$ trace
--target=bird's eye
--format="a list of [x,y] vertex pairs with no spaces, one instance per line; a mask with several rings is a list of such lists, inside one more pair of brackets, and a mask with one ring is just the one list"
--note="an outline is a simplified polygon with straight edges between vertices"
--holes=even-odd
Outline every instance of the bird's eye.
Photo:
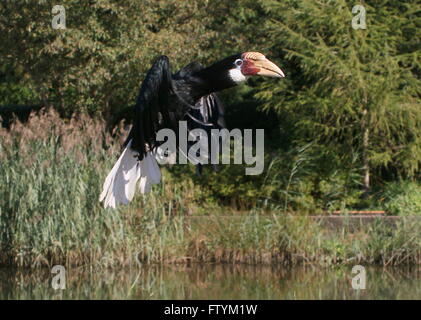
[[243,64],[243,60],[241,59],[237,59],[234,63],[235,65],[239,67],[240,66]]

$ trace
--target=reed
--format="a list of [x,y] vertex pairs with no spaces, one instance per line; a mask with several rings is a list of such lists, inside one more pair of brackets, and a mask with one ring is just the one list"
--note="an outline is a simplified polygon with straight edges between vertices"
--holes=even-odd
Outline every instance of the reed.
[[194,199],[191,182],[185,181],[181,184],[167,183],[164,176],[164,183],[158,187],[145,199],[140,197],[129,207],[123,207],[117,210],[103,209],[98,201],[105,175],[112,166],[116,158],[125,134],[123,124],[114,130],[112,134],[108,133],[104,122],[92,119],[86,116],[75,117],[68,121],[63,120],[53,111],[43,111],[38,114],[33,114],[25,125],[16,121],[9,130],[0,129],[0,236],[1,245],[0,260],[1,265],[35,266],[62,263],[76,265],[95,263],[100,265],[129,264],[137,257],[137,252],[147,246],[140,241],[144,238],[143,221],[145,216],[150,217],[148,228],[163,217],[188,213],[188,209],[193,209],[191,199]]
[[[211,203],[201,203],[201,187],[188,178],[180,182],[170,173],[164,170],[163,183],[155,187],[147,197],[139,196],[128,206],[114,210],[102,208],[98,200],[104,178],[114,162],[126,133],[124,124],[120,124],[112,133],[107,132],[104,122],[83,116],[63,121],[54,111],[43,111],[38,114],[33,114],[25,125],[15,121],[10,130],[0,129],[0,265],[37,267],[58,264],[73,266],[115,267],[149,263],[177,263],[210,262],[282,264],[286,265],[307,264],[317,264],[321,265],[362,263],[386,265],[421,264],[420,220],[408,220],[404,218],[395,226],[384,225],[380,222],[361,228],[356,233],[345,228],[334,231],[323,228],[309,217],[288,215],[282,209],[270,215],[257,209],[245,215],[218,216],[215,212],[222,210]],[[209,216],[191,217],[201,210],[215,213]]]

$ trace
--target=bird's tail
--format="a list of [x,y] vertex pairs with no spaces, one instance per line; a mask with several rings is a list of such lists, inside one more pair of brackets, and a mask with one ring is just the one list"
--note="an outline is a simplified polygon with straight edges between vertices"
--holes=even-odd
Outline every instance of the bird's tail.
[[115,208],[120,203],[127,204],[133,199],[138,181],[140,179],[139,189],[142,194],[148,193],[150,190],[152,185],[160,182],[161,174],[156,160],[152,152],[148,152],[140,162],[138,159],[138,153],[131,149],[132,140],[130,140],[120,157],[106,178],[101,195],[99,200],[104,202],[104,208],[110,207]]

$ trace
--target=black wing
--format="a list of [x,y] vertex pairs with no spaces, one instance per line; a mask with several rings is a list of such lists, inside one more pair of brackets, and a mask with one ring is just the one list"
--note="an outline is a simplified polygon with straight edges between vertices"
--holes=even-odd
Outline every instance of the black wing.
[[[188,130],[192,130],[198,128],[202,128],[208,133],[208,137],[211,137],[210,130],[217,128],[225,128],[224,113],[223,105],[215,92],[201,98],[193,108],[186,108],[187,113],[183,112],[177,112],[177,115],[169,110],[169,99],[172,88],[171,82],[172,80],[169,59],[165,56],[161,56],[156,61],[148,72],[141,86],[138,96],[135,108],[135,115],[132,128],[124,145],[131,141],[131,148],[139,153],[139,160],[142,160],[148,151],[152,150],[161,143],[156,141],[156,135],[159,130],[163,128],[169,128],[177,132],[178,124],[177,125],[178,118],[185,114],[184,120],[187,121]],[[185,67],[175,74],[175,78],[184,77],[193,72],[203,68],[199,63],[194,62]]]
[[[213,138],[211,131],[213,129],[222,129],[226,127],[224,116],[224,106],[216,93],[212,93],[199,99],[195,106],[189,109],[184,118],[187,123],[187,130],[202,129],[207,132],[208,142],[208,150],[211,150],[211,142]],[[189,77],[187,76],[204,68],[199,62],[192,62],[183,68],[174,75],[175,78]],[[197,164],[198,173],[200,174],[202,170],[202,164]],[[188,149],[196,142],[188,141]],[[206,155],[210,158],[211,155]]]
[[[190,108],[184,119],[188,122],[188,128],[190,129],[201,128],[207,131],[216,128],[225,128],[224,111],[224,106],[216,93],[212,93],[201,98],[192,109]],[[186,77],[204,68],[199,62],[192,62],[181,69],[173,76],[176,78],[181,78]]]
[[188,112],[186,116],[186,120],[188,124],[188,129],[191,130],[197,128],[203,129],[208,132],[212,129],[221,129],[226,127],[224,116],[224,108],[223,104],[216,93],[212,93],[208,95],[201,98],[196,104],[194,109],[191,108]]
[[168,108],[171,85],[171,74],[169,60],[167,56],[161,56],[156,61],[148,72],[141,86],[138,96],[135,108],[135,115],[133,125],[125,144],[126,146],[131,139],[131,148],[139,153],[139,161],[146,155],[147,149],[151,150],[157,146],[156,134],[162,127],[175,129],[175,119],[171,117]]
[[[212,133],[211,129],[222,129],[226,127],[224,116],[224,108],[223,104],[215,92],[201,98],[196,104],[194,109],[190,109],[186,115],[185,119],[187,122],[187,127],[189,131],[198,128],[204,130],[207,134],[208,139],[207,142],[207,148],[208,152],[219,152],[219,150],[212,150],[211,146],[212,144],[212,139],[215,139]],[[197,174],[201,176],[202,170],[202,164],[198,163],[197,166]],[[206,155],[209,160],[215,156],[215,155],[208,154]],[[189,140],[188,147],[189,149],[195,142],[190,142]],[[222,136],[217,138],[221,140],[220,141],[219,145],[222,146]],[[217,171],[219,167],[213,165],[214,170]]]

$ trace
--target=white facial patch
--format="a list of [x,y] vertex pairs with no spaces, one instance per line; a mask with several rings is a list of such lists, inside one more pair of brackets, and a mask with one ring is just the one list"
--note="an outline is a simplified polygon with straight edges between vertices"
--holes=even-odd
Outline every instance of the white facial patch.
[[229,70],[229,75],[234,82],[239,83],[243,82],[247,80],[247,78],[241,71],[241,67],[237,67]]

